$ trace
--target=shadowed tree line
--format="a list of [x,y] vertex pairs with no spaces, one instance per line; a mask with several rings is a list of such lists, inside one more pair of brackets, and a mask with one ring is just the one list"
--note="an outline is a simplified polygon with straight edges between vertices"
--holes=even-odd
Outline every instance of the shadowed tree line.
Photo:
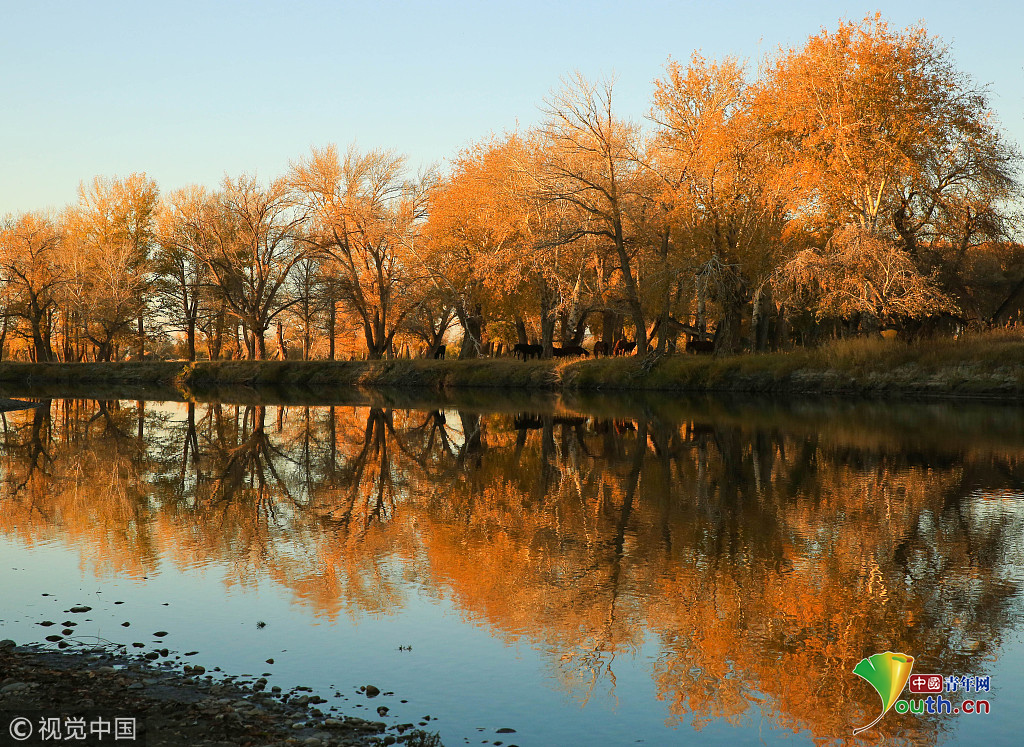
[[756,76],[737,58],[668,60],[655,86],[645,122],[631,122],[614,108],[615,82],[569,75],[544,101],[538,125],[471,143],[440,171],[410,174],[406,157],[392,152],[316,147],[270,182],[247,175],[226,177],[216,190],[193,185],[164,194],[143,173],[82,183],[79,201],[58,214],[28,213],[7,218],[0,230],[0,352],[37,361],[109,360],[124,357],[239,358],[433,357],[453,345],[461,358],[509,353],[515,345],[532,345],[543,358],[575,350],[585,342],[596,355],[621,341],[637,355],[688,349],[702,352],[781,349],[837,336],[886,333],[909,336],[1018,322],[1024,299],[1024,260],[1018,240],[1019,152],[1000,132],[986,90],[956,68],[950,49],[920,26],[898,29],[876,16],[828,30],[758,61]]
[[[808,731],[826,742],[871,719],[876,698],[849,672],[862,657],[888,649],[912,653],[923,671],[982,673],[1018,620],[1020,529],[1019,495],[1024,494],[1024,450],[1014,423],[982,444],[970,437],[978,413],[907,408],[882,432],[850,417],[833,417],[824,425],[789,411],[744,418],[742,408],[660,408],[595,415],[564,408],[490,415],[473,409],[421,411],[383,407],[294,407],[66,400],[4,416],[0,529],[28,541],[62,538],[75,543],[98,574],[144,575],[164,561],[190,567],[222,562],[232,585],[269,577],[322,614],[381,612],[403,606],[410,578],[448,599],[497,635],[528,640],[546,654],[565,687],[580,700],[615,689],[617,660],[633,658],[645,641],[657,651],[650,673],[673,721],[701,727],[720,718],[736,722],[760,711],[781,727]],[[943,721],[888,715],[879,729],[930,744],[941,736]],[[910,426],[918,415],[934,427],[921,439]]]

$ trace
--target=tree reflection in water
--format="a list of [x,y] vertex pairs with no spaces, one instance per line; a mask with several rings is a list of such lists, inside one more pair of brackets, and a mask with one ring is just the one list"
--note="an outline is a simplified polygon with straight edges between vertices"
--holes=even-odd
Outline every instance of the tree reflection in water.
[[[863,657],[886,649],[914,654],[922,671],[981,673],[1019,621],[1015,612],[1021,568],[1019,496],[1024,488],[1024,439],[1015,424],[1006,433],[974,438],[979,428],[947,412],[944,432],[920,436],[901,414],[889,424],[851,416],[817,419],[789,411],[756,415],[728,408],[592,415],[558,406],[547,411],[489,414],[476,409],[399,409],[385,406],[321,407],[63,400],[4,416],[0,529],[30,542],[70,536],[85,549],[96,574],[144,575],[163,558],[183,565],[227,562],[232,584],[270,577],[328,618],[343,612],[387,612],[402,608],[412,580],[452,599],[467,615],[505,639],[525,639],[545,653],[567,689],[584,702],[598,691],[615,693],[617,657],[633,657],[647,641],[658,648],[651,674],[673,720],[700,728],[715,719],[737,722],[757,708],[780,726],[809,731],[820,741],[846,741],[852,724],[868,721],[876,702],[850,670]],[[915,742],[935,742],[945,722],[889,714],[875,736],[899,733]]]

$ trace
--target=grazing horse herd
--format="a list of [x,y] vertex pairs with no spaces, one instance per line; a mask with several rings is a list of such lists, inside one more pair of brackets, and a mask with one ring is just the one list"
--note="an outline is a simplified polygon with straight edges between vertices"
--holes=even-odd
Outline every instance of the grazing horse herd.
[[[592,352],[595,358],[630,355],[636,348],[636,342],[625,339],[620,339],[611,344],[599,340],[594,343]],[[539,359],[543,357],[543,345],[519,343],[506,349],[511,352],[512,357],[526,361],[532,358]],[[580,345],[552,346],[552,354],[553,358],[578,357],[589,357],[591,352]],[[700,339],[690,336],[685,345],[686,353],[709,354],[714,352],[714,341]],[[442,360],[446,358],[447,344],[437,344],[436,347],[424,346],[418,351],[418,357]],[[481,352],[484,357],[502,357],[503,343],[490,341],[484,344]],[[407,344],[401,357],[409,358],[411,353]],[[649,345],[646,352],[653,353],[653,348]],[[357,356],[352,356],[351,360],[357,360]]]
[[[632,354],[636,348],[636,342],[623,339],[619,339],[612,345],[604,341],[596,341],[593,347],[593,354],[596,359],[602,355],[607,356],[624,356]],[[512,357],[525,361],[533,358],[540,359],[543,354],[543,345],[519,343],[512,347]],[[573,357],[590,357],[590,352],[580,345],[568,345],[561,347],[556,346],[552,347],[552,354],[554,358]],[[690,353],[703,354],[714,353],[714,344],[713,340],[690,339],[686,343],[685,350]],[[649,346],[648,352],[652,352]]]

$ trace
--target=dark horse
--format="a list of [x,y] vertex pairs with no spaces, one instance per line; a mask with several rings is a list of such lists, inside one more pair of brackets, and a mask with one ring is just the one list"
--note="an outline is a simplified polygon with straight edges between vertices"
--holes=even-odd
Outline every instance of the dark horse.
[[613,349],[613,355],[618,356],[624,356],[632,353],[636,346],[636,342],[630,342],[624,338],[617,341],[616,342]]
[[552,351],[555,358],[576,356],[589,357],[589,354],[587,350],[581,346],[577,345],[568,345],[560,348],[555,346]]
[[540,345],[520,344],[514,345],[512,353],[513,357],[521,358],[525,361],[532,357],[539,359],[543,352],[543,347]]

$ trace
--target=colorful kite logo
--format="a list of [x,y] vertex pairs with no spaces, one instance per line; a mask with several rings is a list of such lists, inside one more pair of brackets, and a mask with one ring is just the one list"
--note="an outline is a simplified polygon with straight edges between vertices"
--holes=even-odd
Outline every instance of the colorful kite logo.
[[852,671],[865,680],[878,692],[884,709],[875,720],[864,726],[854,729],[853,734],[856,735],[876,725],[888,710],[892,708],[902,692],[911,674],[914,658],[902,653],[886,652],[873,655],[860,661]]

